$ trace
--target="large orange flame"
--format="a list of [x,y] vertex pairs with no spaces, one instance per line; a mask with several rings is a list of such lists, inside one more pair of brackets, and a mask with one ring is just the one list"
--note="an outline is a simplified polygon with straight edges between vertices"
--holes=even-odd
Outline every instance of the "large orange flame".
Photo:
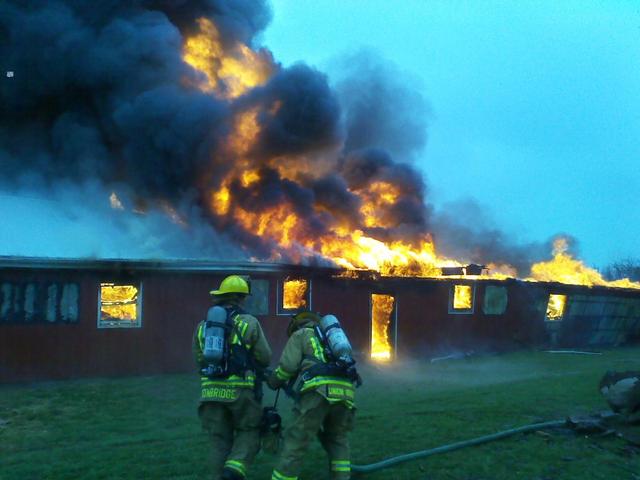
[[239,43],[227,47],[223,46],[219,31],[215,24],[206,18],[200,18],[198,22],[199,32],[186,40],[184,47],[184,61],[205,75],[206,80],[198,86],[205,91],[212,91],[217,95],[224,98],[235,98],[241,95],[251,88],[264,83],[273,72],[273,61],[268,51],[262,50],[255,52],[245,45]]
[[[225,143],[229,168],[224,177],[216,179],[215,186],[206,196],[211,213],[219,219],[221,227],[232,224],[277,246],[272,251],[271,260],[277,261],[285,255],[291,260],[320,255],[349,270],[371,270],[390,276],[438,277],[442,275],[441,267],[461,267],[464,263],[438,255],[432,237],[426,233],[419,239],[413,238],[411,242],[387,238],[378,233],[398,227],[396,216],[390,213],[404,194],[399,186],[385,180],[377,179],[351,192],[360,199],[359,219],[341,218],[319,203],[313,204],[314,214],[328,220],[329,233],[316,235],[306,219],[296,209],[292,201],[284,199],[264,205],[250,201],[253,187],[261,180],[262,168],[273,169],[282,180],[298,183],[317,178],[322,174],[317,163],[298,156],[269,158],[262,158],[256,150],[261,133],[261,119],[278,113],[282,106],[281,100],[270,99],[271,104],[239,106],[231,125],[231,132]],[[243,44],[224,44],[217,26],[205,17],[197,22],[198,32],[184,42],[184,61],[203,74],[202,90],[230,101],[267,81],[277,68],[267,50],[255,51]],[[607,282],[594,270],[573,259],[560,247],[551,261],[534,265],[530,280],[640,288],[640,284],[626,280]],[[517,276],[515,269],[509,265],[489,264],[489,275],[475,276],[501,279]],[[322,167],[329,170],[334,166],[330,160]],[[244,192],[243,201],[233,192]]]
[[582,262],[573,258],[567,251],[568,245],[566,238],[560,237],[554,241],[553,252],[553,259],[549,261],[534,264],[531,269],[531,276],[528,280],[542,281],[547,282],[556,282],[570,284],[592,286],[597,285],[601,286],[640,289],[640,283],[624,279],[613,281],[606,281],[599,272],[593,269],[588,267]]

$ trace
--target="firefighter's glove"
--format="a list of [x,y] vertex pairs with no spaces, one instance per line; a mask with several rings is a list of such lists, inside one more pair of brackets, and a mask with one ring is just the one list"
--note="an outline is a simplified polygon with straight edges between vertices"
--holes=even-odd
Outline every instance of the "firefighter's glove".
[[276,390],[281,387],[282,383],[282,381],[272,372],[267,378],[266,382],[269,388],[273,390]]

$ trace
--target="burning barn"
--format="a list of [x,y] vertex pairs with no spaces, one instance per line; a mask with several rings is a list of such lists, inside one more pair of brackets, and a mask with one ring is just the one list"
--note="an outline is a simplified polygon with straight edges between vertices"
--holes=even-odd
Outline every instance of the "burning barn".
[[360,360],[391,361],[396,358],[426,358],[453,351],[484,350],[502,351],[528,347],[553,346],[587,347],[621,345],[640,338],[640,291],[634,290],[464,276],[430,278],[384,277],[375,272],[261,263],[232,264],[180,261],[105,261],[5,258],[0,261],[0,381],[7,382],[88,376],[144,374],[191,371],[193,367],[190,349],[193,330],[209,307],[209,290],[230,272],[250,276],[252,293],[246,308],[260,319],[266,334],[276,349],[283,345],[290,314],[304,308],[337,315],[345,326]]
[[[0,92],[3,220],[0,268],[0,381],[183,371],[191,370],[190,338],[209,303],[208,291],[230,272],[251,276],[253,292],[248,309],[261,319],[275,348],[282,346],[288,314],[304,308],[338,315],[361,358],[383,361],[473,348],[504,349],[543,345],[618,345],[638,336],[640,284],[625,281],[609,282],[570,256],[567,241],[559,238],[551,261],[543,261],[547,245],[515,245],[502,232],[475,221],[460,225],[428,203],[426,183],[413,162],[426,142],[426,101],[370,58],[354,58],[357,68],[331,84],[325,74],[301,63],[283,67],[256,40],[270,17],[267,2],[227,2],[114,1],[99,9],[93,3],[60,0],[30,4],[16,1],[0,3],[0,55],[12,69]],[[209,260],[147,261],[130,258],[172,258]]]

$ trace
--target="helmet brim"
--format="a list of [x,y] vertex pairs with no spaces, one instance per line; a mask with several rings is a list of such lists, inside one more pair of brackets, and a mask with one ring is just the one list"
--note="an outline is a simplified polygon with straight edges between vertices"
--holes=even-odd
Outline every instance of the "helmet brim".
[[246,292],[232,292],[217,290],[213,290],[208,293],[213,296],[228,295],[233,295],[246,296],[250,294]]

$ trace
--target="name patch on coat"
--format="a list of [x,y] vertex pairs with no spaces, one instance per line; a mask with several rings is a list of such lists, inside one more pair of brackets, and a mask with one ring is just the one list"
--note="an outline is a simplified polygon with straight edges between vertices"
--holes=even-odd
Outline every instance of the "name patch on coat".
[[208,388],[202,388],[202,399],[223,400],[236,400],[238,396],[238,392],[236,388],[214,387]]

